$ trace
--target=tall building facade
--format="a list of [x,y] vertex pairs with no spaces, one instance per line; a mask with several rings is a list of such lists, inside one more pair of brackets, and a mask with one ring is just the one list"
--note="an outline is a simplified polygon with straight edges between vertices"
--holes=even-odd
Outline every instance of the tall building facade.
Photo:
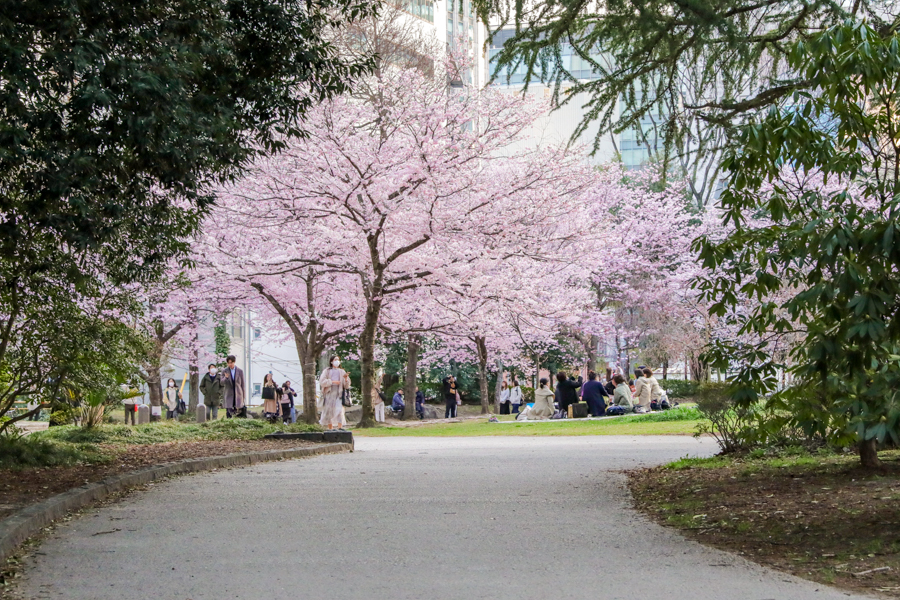
[[[641,120],[640,129],[631,129],[620,134],[606,133],[600,138],[592,162],[599,165],[619,158],[628,169],[639,168],[648,162],[660,148],[662,141],[656,134],[656,125],[661,122],[660,116],[649,114]],[[586,105],[590,97],[585,93],[580,93],[542,119],[530,133],[535,143],[568,143],[586,114]],[[515,71],[498,70],[495,59],[505,44],[514,34],[514,29],[504,29],[495,34],[490,43],[487,57],[489,78],[496,76],[491,84],[511,93],[521,93],[525,84],[526,68],[520,65]],[[580,82],[595,80],[597,76],[589,62],[583,59],[569,46],[564,44],[561,49],[562,66]],[[595,121],[575,140],[575,144],[593,148],[600,127]],[[552,98],[553,86],[533,81],[528,87],[528,93],[548,100]],[[593,61],[603,64],[605,58],[599,53],[590,55]],[[563,94],[573,86],[563,85],[562,90]]]

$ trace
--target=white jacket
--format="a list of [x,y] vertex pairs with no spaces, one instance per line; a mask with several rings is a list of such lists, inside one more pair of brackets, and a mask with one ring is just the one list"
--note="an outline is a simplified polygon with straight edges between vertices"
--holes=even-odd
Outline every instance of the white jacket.
[[521,404],[523,395],[520,386],[516,385],[510,389],[509,398],[512,404]]

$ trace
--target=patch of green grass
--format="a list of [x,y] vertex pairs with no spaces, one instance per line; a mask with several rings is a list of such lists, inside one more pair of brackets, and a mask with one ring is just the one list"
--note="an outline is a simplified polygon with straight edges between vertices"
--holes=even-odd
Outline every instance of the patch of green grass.
[[675,471],[693,468],[715,468],[730,465],[732,461],[731,457],[725,456],[715,456],[707,458],[693,458],[687,456],[667,464],[664,468]]
[[37,432],[28,436],[44,440],[73,443],[104,444],[149,444],[182,441],[254,440],[277,431],[291,432],[322,431],[319,426],[299,423],[286,425],[272,424],[262,420],[246,419],[228,419],[199,424],[195,423],[178,423],[167,421],[134,426],[118,425],[105,425],[88,429],[75,426],[64,426],[51,428],[43,432]]
[[111,456],[102,452],[90,444],[77,444],[47,440],[30,435],[17,439],[4,437],[0,437],[0,469],[22,469],[36,467],[71,466],[80,463],[98,463],[111,461]]
[[573,436],[596,435],[692,435],[699,420],[665,418],[666,413],[645,414],[597,420],[519,421],[513,423],[489,423],[486,418],[461,422],[438,423],[405,427],[382,426],[376,428],[354,429],[354,435],[372,437],[428,436],[443,437],[504,436]]

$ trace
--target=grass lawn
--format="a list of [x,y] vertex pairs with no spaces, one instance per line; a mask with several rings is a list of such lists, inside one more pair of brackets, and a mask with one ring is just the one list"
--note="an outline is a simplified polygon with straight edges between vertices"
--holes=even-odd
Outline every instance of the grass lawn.
[[[443,422],[397,426],[390,425],[364,429],[354,429],[354,435],[368,437],[421,436],[452,437],[489,436],[569,436],[594,435],[692,435],[700,419],[699,414],[694,407],[679,407],[670,411],[593,420],[528,421],[489,423],[486,417],[465,420],[461,422]],[[513,417],[500,417],[505,421],[512,421]]]
[[884,468],[876,471],[860,469],[857,455],[825,452],[814,455],[798,449],[777,454],[680,460],[660,468],[633,471],[629,474],[631,491],[639,508],[659,522],[678,529],[701,542],[746,556],[751,560],[812,580],[872,594],[900,599],[900,451],[881,452]]

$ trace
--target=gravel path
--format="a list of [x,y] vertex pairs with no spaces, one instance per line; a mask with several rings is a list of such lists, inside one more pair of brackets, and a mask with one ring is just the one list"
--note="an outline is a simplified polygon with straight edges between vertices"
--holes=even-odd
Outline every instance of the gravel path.
[[713,442],[684,437],[359,438],[356,453],[268,464],[175,479],[94,511],[57,529],[28,563],[19,591],[27,598],[191,600],[333,598],[340,600],[611,599],[640,600],[788,600],[861,598],[757,567],[741,558],[700,546],[652,523],[631,510],[622,469],[665,462],[688,454],[709,455],[716,451]]

